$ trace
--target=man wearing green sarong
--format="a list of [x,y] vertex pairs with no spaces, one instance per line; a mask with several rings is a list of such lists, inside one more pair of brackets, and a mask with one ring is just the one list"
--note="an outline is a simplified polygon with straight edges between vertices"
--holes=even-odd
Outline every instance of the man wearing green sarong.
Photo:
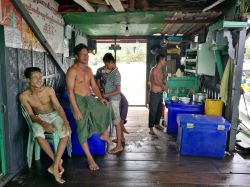
[[[92,71],[88,66],[88,53],[89,51],[87,46],[83,44],[80,44],[75,47],[74,51],[76,59],[76,63],[69,68],[66,75],[67,91],[68,93],[72,111],[77,123],[77,132],[79,140],[86,155],[88,162],[90,170],[98,170],[99,168],[92,156],[89,150],[87,142],[87,138],[91,137],[95,133],[101,134],[100,138],[106,141],[111,144],[112,143],[109,137],[108,132],[108,127],[112,122],[112,118],[113,114],[112,107],[107,104],[107,100],[102,97],[98,87],[95,81]],[[95,94],[99,99],[98,100],[90,95],[90,86]]]

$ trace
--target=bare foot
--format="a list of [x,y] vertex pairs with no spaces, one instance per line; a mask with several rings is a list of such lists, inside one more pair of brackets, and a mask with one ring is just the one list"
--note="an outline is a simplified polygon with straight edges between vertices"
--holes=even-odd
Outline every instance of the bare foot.
[[110,145],[112,145],[112,141],[111,141],[110,137],[104,134],[103,133],[100,137],[100,139],[104,140],[105,141]]
[[[59,167],[59,173],[61,176],[64,172],[65,171],[62,165],[63,164],[63,160],[61,159]],[[53,175],[53,164],[48,168],[48,172]]]
[[61,184],[64,184],[66,181],[60,177],[59,178],[55,178],[56,181]]
[[62,165],[63,164],[63,160],[61,159],[59,167],[59,172],[60,170],[59,174],[62,175],[64,173],[64,169]]
[[149,131],[149,134],[153,136],[157,136],[154,131]]
[[124,150],[122,146],[120,147],[116,146],[116,147],[110,150],[109,153],[112,154],[116,154],[123,151]]
[[53,175],[53,165],[52,165],[47,169],[49,173]]
[[[121,142],[124,147],[125,144],[125,139],[121,141]],[[117,143],[117,139],[113,139],[112,141],[113,143]]]
[[160,125],[155,125],[155,129],[156,128],[159,130],[163,130],[164,128]]
[[54,166],[53,170],[53,174],[55,178],[56,181],[61,184],[65,183],[66,181],[62,179],[60,173],[59,175],[59,171],[57,167],[56,169]]
[[89,167],[90,170],[93,171],[99,170],[99,167],[93,159],[89,159],[91,160],[87,160]]
[[62,179],[60,174],[57,168],[56,170],[53,166],[51,166],[48,168],[48,172],[53,175],[54,175],[56,181],[61,184],[65,183],[66,181]]
[[129,133],[125,127],[124,128],[124,124],[122,127],[122,131],[127,134],[129,134]]

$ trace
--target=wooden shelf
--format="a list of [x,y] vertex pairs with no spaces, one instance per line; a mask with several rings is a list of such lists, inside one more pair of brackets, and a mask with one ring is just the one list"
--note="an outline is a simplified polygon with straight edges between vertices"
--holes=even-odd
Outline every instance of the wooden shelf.
[[195,48],[186,49],[186,56],[185,63],[186,67],[185,68],[187,69],[183,70],[187,73],[191,73],[194,74],[198,73],[196,71],[197,61],[197,57],[198,47],[193,47]]
[[197,52],[198,48],[189,48],[191,49],[186,49],[186,52]]
[[187,59],[184,61],[191,62],[196,62],[197,61],[196,57],[195,59]]
[[196,70],[186,69],[183,71],[191,73],[196,73]]
[[248,23],[247,22],[231,21],[222,21],[218,22],[214,24],[209,27],[209,31],[214,32],[212,31],[221,30],[225,28],[238,28],[247,27],[248,25]]

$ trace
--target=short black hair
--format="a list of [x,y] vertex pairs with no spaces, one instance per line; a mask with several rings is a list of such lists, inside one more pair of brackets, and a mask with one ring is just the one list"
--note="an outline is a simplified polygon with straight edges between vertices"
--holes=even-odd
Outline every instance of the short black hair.
[[74,55],[78,55],[82,49],[86,49],[89,53],[89,49],[85,44],[81,43],[77,45],[74,47]]
[[115,59],[111,53],[106,53],[103,58],[103,62],[106,63],[110,62],[111,61],[115,64],[116,63]]
[[166,58],[165,55],[161,54],[156,55],[156,59],[155,57],[156,60],[157,65],[160,61],[161,60]]
[[27,68],[26,68],[24,72],[25,78],[31,78],[32,73],[37,72],[38,72],[42,73],[40,68],[36,67],[29,67]]

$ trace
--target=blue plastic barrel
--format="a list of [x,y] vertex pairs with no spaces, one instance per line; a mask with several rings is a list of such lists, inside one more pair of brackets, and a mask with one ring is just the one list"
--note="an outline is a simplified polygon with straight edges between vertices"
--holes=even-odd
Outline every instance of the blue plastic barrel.
[[[82,148],[78,139],[77,132],[77,125],[72,112],[71,111],[68,96],[66,90],[60,100],[60,103],[62,103],[62,105],[68,120],[72,131],[71,137],[72,147],[72,154],[75,155],[84,155]],[[100,139],[100,135],[98,134],[94,134],[87,140],[88,142],[89,149],[92,155],[104,155],[106,151],[106,142]]]
[[195,103],[190,102],[189,104],[184,104],[179,102],[177,103],[173,103],[170,101],[165,101],[166,105],[166,106],[168,109],[167,129],[167,133],[170,134],[176,134],[177,136],[178,131],[178,127],[176,119],[178,113],[179,114],[204,114],[204,104],[199,103],[195,102]]

